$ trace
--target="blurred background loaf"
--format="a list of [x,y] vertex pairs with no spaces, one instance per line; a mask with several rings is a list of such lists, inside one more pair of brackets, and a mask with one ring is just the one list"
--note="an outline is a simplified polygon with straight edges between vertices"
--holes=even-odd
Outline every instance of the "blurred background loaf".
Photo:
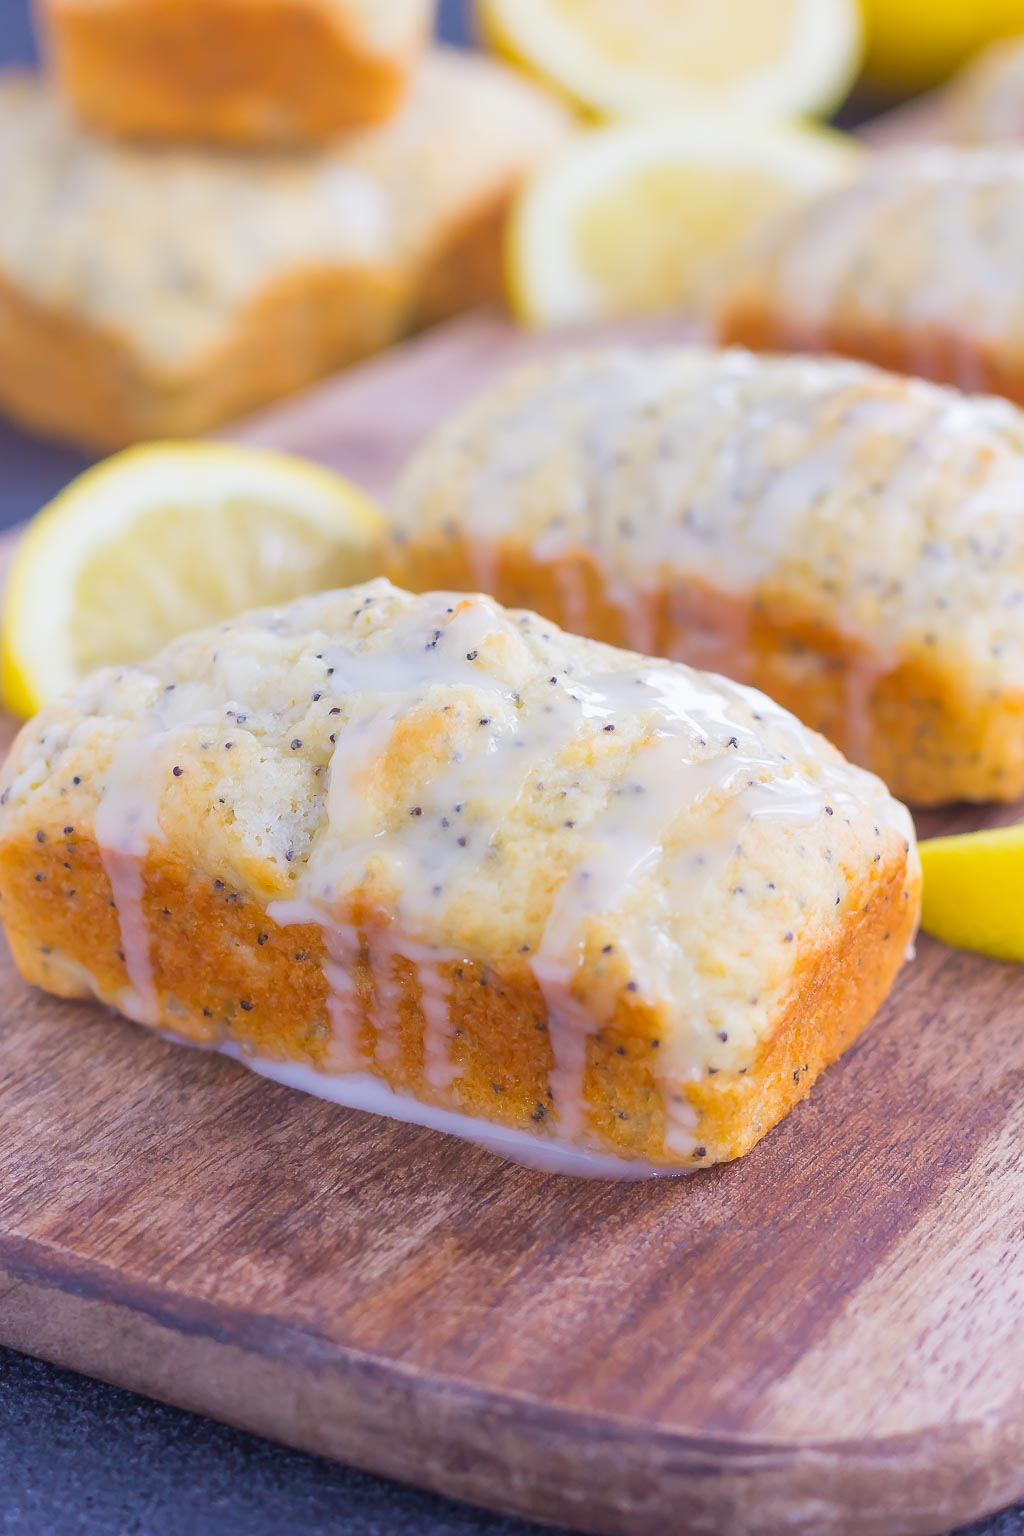
[[[517,6],[509,0],[25,0],[8,0],[0,14],[0,62],[39,65],[47,99],[20,86],[4,92],[5,234],[0,254],[0,407],[30,430],[90,452],[148,437],[199,433],[248,413],[431,324],[472,308],[508,306],[528,326],[586,325],[638,314],[664,314],[679,327],[711,312],[714,290],[769,223],[858,175],[866,156],[849,129],[911,92],[936,87],[994,41],[998,52],[953,90],[945,132],[989,136],[1016,111],[1012,45],[998,40],[1024,28],[1024,4],[918,5],[910,0],[827,0],[771,10],[748,0],[646,8],[642,27],[629,4]],[[80,453],[50,454],[0,424],[0,445],[8,454],[23,516],[84,462]],[[431,37],[475,48],[439,91]],[[198,309],[206,310],[207,342],[189,354],[188,339]],[[175,359],[154,354],[150,332],[171,331]]]
[[29,75],[0,80],[0,193],[7,213],[0,231],[0,402],[10,414],[35,430],[107,450],[143,438],[200,433],[285,395],[393,341],[424,321],[499,298],[501,290],[500,225],[520,179],[565,131],[567,119],[558,105],[496,63],[438,50],[423,58],[400,110],[385,123],[354,131],[301,155],[262,151],[255,155],[109,140],[81,130],[48,85]]
[[352,126],[381,121],[397,109],[433,26],[433,0],[268,0],[255,6],[248,0],[38,0],[44,40],[61,89],[84,124],[103,132],[173,141],[188,139],[253,147],[325,139]]
[[[742,0],[724,6],[652,7],[639,28],[630,6],[520,6],[505,0],[189,0],[10,0],[0,20],[0,58],[37,61],[47,85],[4,89],[0,127],[6,221],[0,261],[0,406],[30,429],[95,451],[148,437],[199,433],[245,414],[434,322],[478,306],[506,303],[529,325],[599,322],[638,312],[697,318],[709,312],[713,288],[768,223],[857,175],[862,156],[849,135],[811,121],[829,116],[845,130],[887,98],[935,84],[993,39],[1024,25],[1024,6],[918,7],[901,0],[827,0],[770,11]],[[438,65],[433,37],[488,47],[499,58]],[[986,67],[960,93],[976,101],[1004,71]],[[192,346],[200,310],[206,335]]]

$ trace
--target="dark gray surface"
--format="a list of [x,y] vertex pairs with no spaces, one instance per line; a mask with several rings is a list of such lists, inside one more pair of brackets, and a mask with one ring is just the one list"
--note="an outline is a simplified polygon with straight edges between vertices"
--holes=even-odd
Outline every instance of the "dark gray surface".
[[[194,1536],[451,1536],[551,1536],[553,1530],[489,1514],[373,1478],[0,1350],[0,1532],[13,1536]],[[1024,1536],[1024,1513],[1017,1511],[971,1529],[970,1536]]]
[[47,1366],[0,1349],[0,1532],[21,1536],[251,1536],[503,1536],[546,1536],[539,1527],[485,1513],[376,1479]]
[[[494,1516],[373,1478],[0,1349],[0,1531],[6,1536],[544,1536],[539,1527]],[[79,453],[39,443],[0,422],[0,528],[30,515],[88,461]],[[0,0],[0,62],[30,60],[33,49],[23,0]],[[972,1529],[972,1536],[1024,1536],[1024,1508]],[[465,38],[464,0],[442,0],[442,26],[449,37]]]

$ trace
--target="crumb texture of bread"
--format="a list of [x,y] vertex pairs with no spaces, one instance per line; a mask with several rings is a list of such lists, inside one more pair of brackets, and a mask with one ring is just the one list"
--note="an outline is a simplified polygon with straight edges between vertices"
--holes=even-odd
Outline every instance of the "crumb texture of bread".
[[943,123],[957,141],[964,144],[1024,143],[1024,40],[1016,37],[994,43],[968,64],[948,87]]
[[698,1166],[743,1154],[808,1091],[817,1074],[855,1038],[886,996],[917,926],[920,878],[911,819],[882,785],[761,695],[724,680],[564,634],[534,614],[504,610],[490,598],[439,593],[411,597],[381,580],[256,614],[176,642],[145,666],[98,673],[23,728],[0,780],[0,914],[23,975],[62,996],[93,995],[147,1025],[335,1074],[368,1073],[422,1102],[531,1133],[532,1137],[660,1166]]
[[880,776],[900,798],[918,803],[1019,798],[1024,792],[1024,415],[1007,400],[975,397],[843,359],[770,358],[739,351],[622,348],[563,355],[518,369],[440,428],[414,456],[392,498],[391,579],[412,590],[448,587],[491,591],[501,602],[537,609],[572,631],[724,673],[763,690]]
[[109,449],[145,437],[193,435],[256,409],[398,339],[419,323],[503,292],[496,230],[521,179],[567,131],[569,116],[538,89],[497,64],[437,48],[425,59],[403,108],[385,124],[351,133],[320,152],[254,154],[132,146],[82,133],[56,96],[37,78],[12,73],[0,79],[0,328],[0,406],[35,430]]
[[718,302],[717,331],[720,341],[770,351],[838,352],[970,391],[1000,394],[1024,403],[1024,146],[1005,145],[970,148],[948,146],[910,149],[876,156],[859,179],[785,217],[724,285]]
[[398,110],[431,30],[434,0],[186,0],[38,0],[38,14],[61,92],[81,122],[92,130],[129,138],[219,144],[251,149],[323,141],[353,127],[382,121]]

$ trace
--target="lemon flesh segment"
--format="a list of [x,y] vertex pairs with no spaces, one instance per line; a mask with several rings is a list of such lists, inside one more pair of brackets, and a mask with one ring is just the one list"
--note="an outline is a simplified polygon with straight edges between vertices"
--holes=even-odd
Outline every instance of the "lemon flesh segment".
[[117,455],[82,475],[35,518],[21,541],[9,574],[0,639],[0,679],[8,708],[28,716],[98,666],[142,661],[176,636],[255,607],[285,602],[310,591],[352,584],[377,573],[381,564],[384,520],[365,494],[336,474],[288,455],[218,444],[176,444],[139,447]]
[[668,311],[707,303],[727,267],[781,213],[848,180],[862,166],[863,152],[843,135],[823,129],[751,123],[706,114],[612,125],[583,134],[539,171],[523,192],[511,220],[508,241],[509,288],[513,307],[526,324],[567,324]]
[[851,86],[859,65],[862,33],[858,0],[478,0],[483,34],[502,53],[538,74],[585,107],[611,116],[712,105],[780,118],[831,111]]
[[924,876],[922,928],[950,945],[1009,961],[1024,961],[1024,824],[992,830],[927,840],[919,844]]

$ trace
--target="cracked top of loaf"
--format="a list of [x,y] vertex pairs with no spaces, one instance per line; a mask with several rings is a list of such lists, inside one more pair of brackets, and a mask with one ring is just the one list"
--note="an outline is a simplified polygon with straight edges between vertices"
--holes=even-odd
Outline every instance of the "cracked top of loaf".
[[0,280],[40,304],[128,339],[159,368],[181,367],[219,341],[236,313],[280,279],[326,268],[369,267],[408,283],[410,267],[428,258],[456,222],[504,187],[565,133],[567,114],[543,93],[501,66],[438,48],[423,61],[401,111],[384,124],[348,134],[321,152],[261,154],[137,146],[91,136],[78,127],[58,97],[38,77],[12,73],[0,79]]
[[886,664],[916,655],[971,679],[972,687],[1019,688],[1024,674],[1024,414],[1006,401],[961,393],[843,359],[758,357],[739,350],[621,349],[567,354],[517,369],[443,426],[416,454],[393,497],[396,572],[413,583],[418,558],[464,541],[476,552],[476,580],[484,586],[489,551],[507,541],[541,564],[583,548],[591,553],[625,599],[681,574],[738,595],[783,593],[861,642]]
[[387,913],[405,942],[492,963],[530,964],[544,985],[572,987],[599,1019],[629,991],[665,1016],[667,1058],[681,1075],[750,1061],[806,957],[837,943],[879,880],[916,868],[911,818],[883,787],[762,695],[684,666],[645,658],[566,634],[533,614],[503,610],[490,598],[436,593],[415,597],[377,581],[250,615],[178,641],[146,665],[99,672],[25,726],[2,772],[0,839],[30,844],[44,826],[67,825],[122,855],[180,861],[260,902],[301,900],[326,923],[356,910]]

